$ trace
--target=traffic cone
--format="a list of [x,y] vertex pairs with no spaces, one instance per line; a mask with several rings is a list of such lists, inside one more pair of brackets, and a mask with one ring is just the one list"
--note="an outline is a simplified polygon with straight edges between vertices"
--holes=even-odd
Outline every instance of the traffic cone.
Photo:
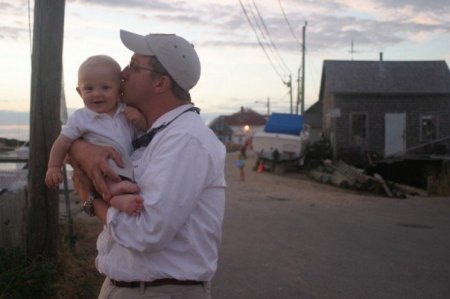
[[263,164],[261,161],[258,166],[257,172],[260,173],[262,173],[264,169]]

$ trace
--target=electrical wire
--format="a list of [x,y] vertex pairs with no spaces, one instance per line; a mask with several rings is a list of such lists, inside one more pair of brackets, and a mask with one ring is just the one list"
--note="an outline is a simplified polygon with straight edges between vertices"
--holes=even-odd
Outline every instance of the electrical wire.
[[271,65],[274,70],[280,78],[283,83],[287,85],[289,83],[285,81],[279,70],[276,68],[274,63],[268,54],[262,42],[261,41],[257,32],[254,25],[253,24],[241,0],[239,0],[239,2],[244,13],[250,26],[254,32],[258,42],[260,46],[265,54]]
[[[251,16],[255,25],[255,31],[260,34],[262,39],[264,39],[265,40],[261,42],[265,45],[265,48],[268,48],[273,56],[272,56],[275,60],[277,59],[275,51],[268,43],[267,40],[269,39],[264,31],[261,23],[261,19],[256,16],[255,12],[251,8],[251,4],[249,0],[247,0],[247,5],[250,6],[249,11],[251,14]],[[281,70],[284,74],[285,72],[281,66]]]
[[297,43],[302,47],[302,43],[299,41],[294,32],[290,23],[284,10],[282,5],[281,0],[278,0],[279,5],[285,20],[292,35]]
[[282,65],[285,69],[284,69],[287,74],[291,73],[291,71],[282,58],[278,50],[278,49],[272,39],[269,31],[262,17],[256,4],[255,0],[252,0],[254,8],[255,8],[258,18],[260,21],[263,27],[264,31],[261,31],[266,33],[268,39],[269,39],[271,46],[272,44],[273,51],[275,54],[279,59]]

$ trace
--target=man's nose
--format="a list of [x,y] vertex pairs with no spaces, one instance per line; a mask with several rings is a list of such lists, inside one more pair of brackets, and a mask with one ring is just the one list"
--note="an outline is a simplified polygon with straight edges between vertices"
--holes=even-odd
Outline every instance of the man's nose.
[[128,78],[130,71],[130,70],[129,66],[127,66],[122,70],[121,75],[121,80],[124,81]]

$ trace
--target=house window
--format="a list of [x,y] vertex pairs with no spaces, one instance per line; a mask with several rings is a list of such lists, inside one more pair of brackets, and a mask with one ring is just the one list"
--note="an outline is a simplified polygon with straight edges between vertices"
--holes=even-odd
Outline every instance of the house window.
[[350,133],[351,141],[355,142],[362,140],[366,140],[367,138],[367,129],[368,125],[367,122],[367,118],[368,118],[366,113],[352,113],[350,116]]
[[424,115],[422,116],[421,117],[420,130],[420,134],[421,142],[428,142],[436,139],[437,133],[437,123],[436,116],[432,115]]

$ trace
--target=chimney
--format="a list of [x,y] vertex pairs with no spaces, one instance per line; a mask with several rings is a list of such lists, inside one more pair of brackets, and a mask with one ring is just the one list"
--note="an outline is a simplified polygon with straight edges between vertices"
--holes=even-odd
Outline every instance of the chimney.
[[383,52],[380,52],[379,55],[380,62],[383,61]]

